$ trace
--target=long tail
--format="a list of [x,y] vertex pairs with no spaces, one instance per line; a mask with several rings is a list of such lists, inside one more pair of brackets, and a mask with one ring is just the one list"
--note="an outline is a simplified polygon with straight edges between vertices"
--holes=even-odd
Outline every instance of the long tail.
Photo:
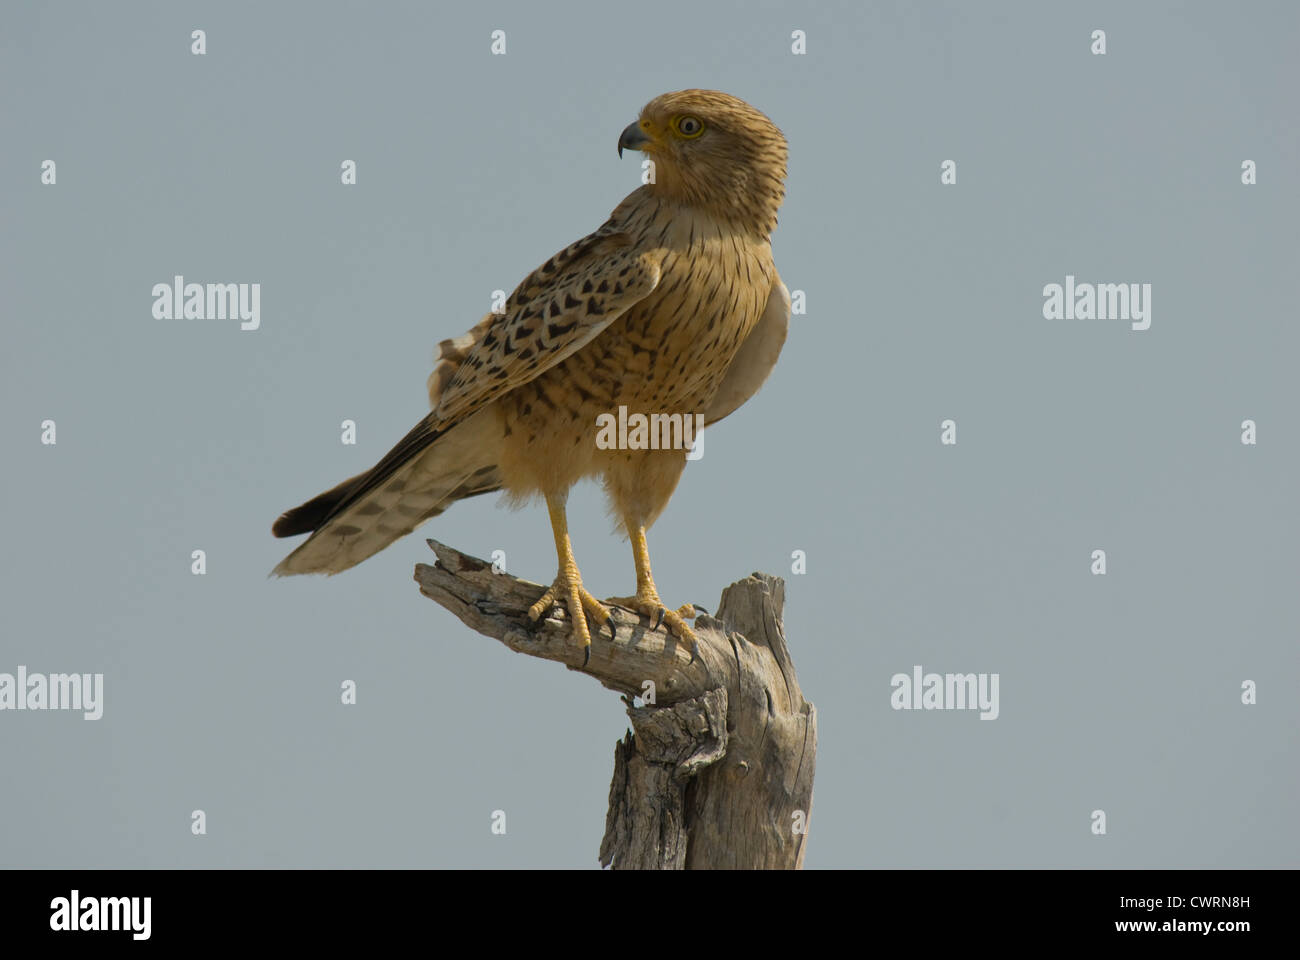
[[349,479],[278,517],[271,530],[275,537],[285,537],[311,532],[311,536],[291,553],[271,572],[276,575],[315,573],[334,574],[353,567],[442,512],[455,501],[498,490],[502,482],[497,465],[502,427],[490,407],[449,428],[435,427],[431,416],[422,421],[372,469]]

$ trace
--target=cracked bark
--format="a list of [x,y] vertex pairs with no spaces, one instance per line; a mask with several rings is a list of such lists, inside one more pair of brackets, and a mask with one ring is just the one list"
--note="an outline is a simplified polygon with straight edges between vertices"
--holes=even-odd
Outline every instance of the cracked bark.
[[[816,713],[800,690],[783,632],[784,580],[758,572],[725,588],[716,615],[697,617],[698,655],[647,619],[621,607],[611,607],[615,626],[593,631],[589,665],[572,639],[563,603],[540,625],[528,621],[527,610],[546,588],[491,569],[491,564],[429,539],[438,562],[416,565],[415,578],[422,593],[452,612],[471,629],[499,641],[513,651],[561,663],[622,694],[633,730],[616,746],[605,833],[599,854],[601,864],[618,869],[800,868],[803,862],[811,807],[816,747]],[[632,698],[646,696],[646,680],[654,683],[654,704],[635,705]]]

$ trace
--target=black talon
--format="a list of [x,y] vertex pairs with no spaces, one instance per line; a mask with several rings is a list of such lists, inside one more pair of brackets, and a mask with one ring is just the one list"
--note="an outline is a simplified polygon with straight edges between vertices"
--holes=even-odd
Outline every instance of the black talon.
[[612,638],[616,632],[616,626],[612,614],[607,617],[606,625],[609,629]]
[[583,666],[584,670],[589,664],[590,658],[590,653],[591,647],[589,645],[584,648],[584,661]]
[[660,606],[657,611],[656,617],[656,621],[654,624],[653,629],[657,630],[662,623],[666,614],[666,607]]
[[710,615],[708,610],[701,605],[697,603],[691,604],[698,613],[702,613],[706,615]]

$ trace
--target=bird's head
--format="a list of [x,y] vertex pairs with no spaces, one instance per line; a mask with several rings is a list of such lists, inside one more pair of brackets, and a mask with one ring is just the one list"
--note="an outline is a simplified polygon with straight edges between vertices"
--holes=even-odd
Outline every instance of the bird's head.
[[738,98],[716,91],[693,89],[659,95],[644,107],[638,120],[623,130],[618,143],[620,157],[624,148],[643,151],[654,163],[653,192],[708,213],[712,217],[753,229],[765,237],[775,228],[777,211],[783,199],[788,146],[782,133],[765,115]]

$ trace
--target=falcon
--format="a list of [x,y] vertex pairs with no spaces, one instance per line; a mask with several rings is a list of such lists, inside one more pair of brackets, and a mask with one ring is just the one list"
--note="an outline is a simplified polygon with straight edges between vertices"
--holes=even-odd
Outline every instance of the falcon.
[[636,574],[636,595],[605,601],[637,611],[695,648],[692,604],[667,609],[652,578],[646,534],[673,494],[686,463],[686,449],[629,449],[596,442],[601,416],[688,417],[706,427],[728,416],[758,391],[774,367],[787,334],[791,299],[774,266],[770,239],[784,195],[787,154],[786,138],[766,116],[735,96],[692,88],[652,99],[618,138],[618,154],[629,148],[647,155],[648,182],[627,196],[597,230],[554,255],[519,284],[499,313],[490,313],[463,336],[442,342],[428,388],[431,411],[375,466],[279,516],[271,529],[276,537],[312,534],[276,567],[273,574],[337,573],[351,568],[462,499],[501,490],[515,504],[541,498],[548,508],[558,559],[557,578],[528,614],[536,622],[562,602],[588,662],[592,624],[613,626],[608,608],[584,589],[568,531],[566,504],[568,490],[583,478],[600,478],[612,510],[630,538]]

